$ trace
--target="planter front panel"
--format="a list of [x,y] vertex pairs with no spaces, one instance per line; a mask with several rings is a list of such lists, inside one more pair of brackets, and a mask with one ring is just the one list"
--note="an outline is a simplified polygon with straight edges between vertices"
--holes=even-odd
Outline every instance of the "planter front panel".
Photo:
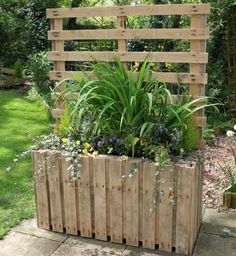
[[[137,246],[141,243],[144,248],[154,249],[158,246],[159,250],[168,252],[175,251],[186,255],[191,254],[201,222],[202,205],[201,200],[202,192],[201,171],[197,164],[193,164],[193,166],[173,164],[163,171],[153,162],[145,161],[134,175],[125,182],[120,181],[122,175],[142,159],[135,159],[123,160],[119,157],[103,156],[91,157],[82,155],[81,179],[77,181],[71,181],[68,169],[71,163],[66,161],[66,157],[59,151],[40,150],[32,153],[35,184],[37,215],[38,227],[46,229],[86,237],[95,237],[96,239]],[[174,205],[172,199],[176,201]]]

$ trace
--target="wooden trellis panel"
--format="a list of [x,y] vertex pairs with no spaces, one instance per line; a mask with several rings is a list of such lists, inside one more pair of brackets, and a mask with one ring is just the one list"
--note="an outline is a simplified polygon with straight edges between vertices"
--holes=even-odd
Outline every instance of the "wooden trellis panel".
[[[160,251],[170,252],[175,251],[180,254],[191,255],[201,222],[202,211],[201,196],[201,168],[195,163],[181,165],[173,163],[163,171],[155,162],[146,161],[141,164],[138,171],[134,173],[133,177],[124,182],[120,181],[121,176],[142,160],[138,158],[123,159],[118,156],[109,156],[101,155],[94,157],[82,155],[81,179],[77,181],[71,181],[68,169],[69,163],[61,151],[45,150],[32,152],[33,160],[33,171],[35,175],[35,186],[38,226],[44,229],[76,235],[80,232],[81,237],[94,237],[100,240],[106,241],[110,238],[112,242],[121,243],[125,241],[127,245],[137,246],[141,243],[144,248],[155,249],[157,245]],[[164,182],[159,186],[155,186],[161,178]],[[175,205],[170,201],[175,198]],[[154,193],[158,192],[159,196],[155,197]],[[157,170],[159,173],[156,177]]]
[[[52,42],[52,50],[49,54],[49,59],[54,62],[54,67],[50,74],[51,80],[59,81],[65,79],[70,80],[74,80],[75,74],[83,76],[84,72],[65,71],[65,62],[70,61],[92,61],[95,59],[106,61],[114,61],[118,54],[122,62],[126,63],[136,61],[142,62],[147,57],[147,53],[143,52],[127,52],[127,40],[138,39],[147,39],[186,40],[190,41],[190,52],[151,52],[147,61],[152,62],[187,63],[190,65],[190,72],[185,73],[163,72],[153,72],[153,78],[163,82],[170,83],[189,84],[189,95],[194,97],[205,96],[205,85],[207,82],[207,75],[205,72],[205,66],[208,60],[208,55],[206,52],[206,41],[209,37],[209,30],[206,23],[206,17],[210,10],[210,4],[170,4],[166,5],[134,6],[112,7],[74,8],[47,9],[47,16],[51,21],[51,29],[48,33],[48,37]],[[191,18],[191,28],[178,29],[168,28],[158,29],[130,29],[126,28],[126,17],[131,16],[140,16],[160,15],[189,15]],[[63,18],[98,17],[101,16],[113,16],[117,17],[117,29],[78,30],[63,30]],[[73,52],[64,51],[64,40],[106,40],[118,40],[118,52],[112,52],[105,51],[98,52],[89,51]],[[195,116],[195,124],[199,132],[199,147],[203,147],[205,143],[203,139],[203,129],[206,123],[204,115],[204,111],[199,111]],[[53,112],[54,118],[59,118],[63,113],[61,104],[59,103]],[[58,90],[62,90],[64,86],[62,85]]]

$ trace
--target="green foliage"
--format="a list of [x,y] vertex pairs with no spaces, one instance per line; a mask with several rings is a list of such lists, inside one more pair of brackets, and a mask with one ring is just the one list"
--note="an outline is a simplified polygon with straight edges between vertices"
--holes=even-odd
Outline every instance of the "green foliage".
[[14,67],[14,74],[15,78],[22,78],[23,76],[23,69],[21,61],[19,59],[15,62]]
[[[134,71],[128,71],[118,58],[114,65],[101,62],[94,62],[93,67],[95,77],[77,78],[76,82],[72,86],[68,84],[68,89],[59,96],[64,98],[67,104],[72,109],[71,118],[71,125],[76,132],[80,134],[86,134],[85,140],[100,138],[104,136],[109,136],[116,135],[124,140],[122,151],[128,154],[132,151],[133,156],[136,154],[134,148],[137,148],[136,155],[142,155],[142,148],[146,147],[145,152],[154,157],[157,150],[152,148],[148,149],[150,144],[158,147],[163,144],[173,152],[177,151],[182,138],[181,133],[186,127],[185,120],[194,112],[204,107],[194,107],[199,100],[187,101],[180,101],[173,105],[168,103],[168,99],[171,95],[165,84],[159,84],[157,80],[152,80],[151,66],[145,61],[141,67],[137,80]],[[141,137],[144,145],[141,145],[141,141],[136,139]],[[69,95],[73,94],[73,100]]]
[[208,144],[210,142],[215,138],[214,131],[214,130],[209,128],[205,128],[204,131],[204,138]]
[[71,111],[68,106],[64,106],[64,113],[60,121],[56,126],[54,131],[55,133],[56,134],[62,138],[67,138],[71,131],[70,126],[70,122],[71,118],[70,117]]
[[196,129],[193,116],[188,116],[185,120],[186,129],[184,131],[183,138],[183,146],[182,146],[185,152],[188,152],[197,148],[198,144],[199,137],[198,136],[197,129]]
[[48,133],[49,131],[47,115],[44,109],[34,98],[28,97],[22,97],[14,93],[14,91],[0,91],[0,121],[1,119],[0,128],[0,178],[0,240],[10,229],[10,228],[16,225],[24,218],[32,218],[35,214],[35,204],[32,171],[32,163],[30,158],[28,157],[16,166],[14,172],[6,172],[6,168],[10,165],[15,156],[24,150],[28,149],[32,142],[32,137]]
[[47,52],[43,52],[45,51],[29,56],[29,59],[27,63],[26,71],[29,77],[35,84],[35,85],[40,93],[41,92],[49,91],[50,81],[49,76],[49,72],[51,68],[48,57]]

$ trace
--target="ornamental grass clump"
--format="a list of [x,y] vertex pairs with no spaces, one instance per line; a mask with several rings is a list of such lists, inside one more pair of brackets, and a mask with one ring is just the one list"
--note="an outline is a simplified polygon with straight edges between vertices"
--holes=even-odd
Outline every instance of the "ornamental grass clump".
[[[69,115],[70,122],[68,126],[68,136],[83,143],[87,143],[92,146],[89,149],[84,147],[83,153],[91,154],[95,152],[97,153],[122,155],[148,158],[160,162],[161,156],[165,156],[163,163],[168,162],[171,156],[177,156],[183,154],[185,150],[196,148],[197,139],[192,140],[189,146],[184,137],[193,113],[205,107],[201,103],[202,99],[197,99],[193,100],[183,97],[174,104],[171,101],[171,93],[165,84],[152,79],[152,70],[151,65],[145,60],[140,69],[139,74],[132,69],[128,71],[118,58],[114,64],[99,62],[93,63],[93,74],[82,77],[78,77],[73,84],[67,84],[67,89],[58,96],[58,100],[63,100],[67,107],[66,116],[62,120],[68,119]],[[196,137],[197,131],[191,125],[191,134]],[[65,130],[65,126],[62,130],[58,124],[57,131]]]

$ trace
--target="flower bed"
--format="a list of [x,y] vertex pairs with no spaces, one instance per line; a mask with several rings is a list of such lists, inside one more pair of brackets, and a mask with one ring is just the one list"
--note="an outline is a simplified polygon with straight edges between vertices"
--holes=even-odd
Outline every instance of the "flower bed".
[[[77,157],[81,169],[79,180],[72,179],[67,169],[72,165],[63,151],[53,150],[37,150],[32,153],[33,158],[38,226],[45,229],[86,237],[95,237],[96,239],[118,243],[124,243],[134,246],[139,246],[141,241],[143,247],[153,249],[158,246],[161,251],[169,252],[173,251],[187,255],[191,254],[200,225],[202,216],[202,185],[201,170],[197,163],[185,164],[170,164],[163,169],[156,163],[152,161],[145,161],[139,158],[126,158],[115,156],[100,155],[95,157],[83,155]],[[132,177],[122,182],[121,177],[128,174],[130,169],[139,169],[133,172]]]

